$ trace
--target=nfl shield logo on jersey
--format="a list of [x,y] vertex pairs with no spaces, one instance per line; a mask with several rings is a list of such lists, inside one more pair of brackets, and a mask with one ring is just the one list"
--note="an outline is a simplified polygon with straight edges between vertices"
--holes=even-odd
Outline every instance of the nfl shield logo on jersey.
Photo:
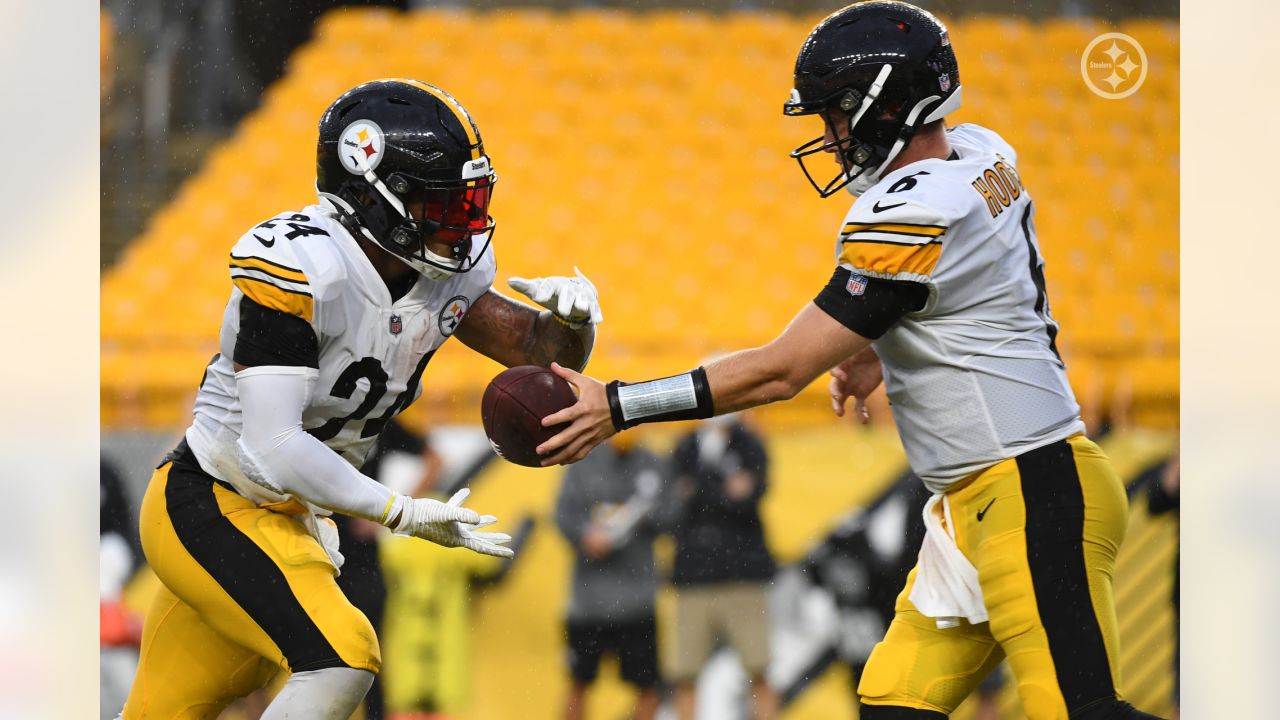
[[401,317],[397,314],[390,315],[389,324],[389,329],[392,335],[396,335],[400,334],[403,328]]
[[845,288],[851,296],[860,296],[864,294],[868,284],[866,277],[856,274],[851,274]]

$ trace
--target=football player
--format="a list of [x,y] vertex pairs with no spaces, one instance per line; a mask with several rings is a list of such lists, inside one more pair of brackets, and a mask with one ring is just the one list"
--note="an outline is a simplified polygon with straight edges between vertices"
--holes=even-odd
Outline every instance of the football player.
[[357,471],[385,424],[420,395],[423,374],[434,353],[451,337],[505,365],[557,363],[584,368],[601,314],[595,289],[583,275],[508,281],[548,309],[540,311],[496,293],[490,202],[496,178],[475,123],[454,97],[422,81],[392,79],[363,83],[339,97],[320,118],[317,164],[318,204],[278,215],[248,230],[230,250],[229,269],[233,288],[222,323],[219,349],[200,382],[192,426],[152,477],[139,514],[144,551],[163,586],[145,621],[140,667],[123,713],[125,720],[215,718],[227,704],[263,685],[279,668],[293,673],[263,718],[346,719],[359,704],[380,666],[379,643],[369,622],[344,596],[335,580],[342,561],[330,512],[376,520],[396,533],[489,555],[510,556],[507,534],[485,530],[496,519],[464,507],[465,489],[446,502],[402,496]]
[[[1118,645],[1111,579],[1127,519],[1127,496],[1107,457],[1088,439],[1055,342],[1059,327],[1050,314],[1030,192],[1019,179],[1017,153],[995,132],[973,124],[943,125],[962,99],[958,65],[945,28],[933,15],[905,2],[865,2],[846,7],[817,24],[800,49],[785,115],[819,117],[825,133],[792,152],[821,196],[843,188],[859,198],[844,220],[832,279],[774,341],[679,375],[649,382],[604,384],[564,368],[552,367],[581,390],[578,404],[544,418],[544,424],[573,423],[539,448],[547,464],[575,462],[600,440],[637,423],[706,417],[791,398],[829,368],[835,414],[842,415],[849,396],[865,419],[865,398],[883,380],[910,464],[934,494],[925,512],[929,532],[897,603],[891,628],[872,653],[858,689],[864,719],[946,717],[1005,656],[1013,669],[1024,710],[1032,720],[1148,717],[1118,698]],[[834,159],[840,170],[828,180],[819,180],[813,160]]]

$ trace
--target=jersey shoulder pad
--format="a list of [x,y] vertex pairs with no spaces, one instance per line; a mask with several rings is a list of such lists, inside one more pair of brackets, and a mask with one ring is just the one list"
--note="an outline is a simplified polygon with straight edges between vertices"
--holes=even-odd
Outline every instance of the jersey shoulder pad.
[[952,183],[939,181],[938,187],[927,189],[929,170],[900,175],[894,173],[860,198],[849,212],[841,229],[839,263],[857,273],[877,278],[925,281],[929,279],[941,256],[943,239],[951,225],[953,214],[930,196],[944,191]]
[[311,321],[314,316],[314,293],[309,274],[287,235],[291,230],[287,224],[295,214],[285,213],[259,224],[244,234],[232,248],[229,260],[230,276],[235,287],[258,304]]
[[998,155],[1004,159],[1011,165],[1017,165],[1017,151],[1003,137],[996,132],[983,126],[972,123],[966,123],[949,128],[947,132],[949,141],[955,144],[983,150]]

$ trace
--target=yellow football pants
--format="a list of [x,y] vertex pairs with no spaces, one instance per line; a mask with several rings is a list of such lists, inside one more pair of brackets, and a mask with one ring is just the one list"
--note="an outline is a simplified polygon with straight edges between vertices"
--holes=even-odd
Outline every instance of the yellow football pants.
[[1116,558],[1126,530],[1128,505],[1124,488],[1101,449],[1083,436],[1075,436],[989,467],[947,495],[958,547],[977,569],[990,622],[938,630],[934,619],[921,615],[908,600],[917,572],[913,570],[897,600],[894,619],[883,641],[873,650],[858,689],[863,704],[890,705],[949,714],[1005,656],[1009,661],[1026,716],[1031,720],[1067,720],[1069,713],[1097,702],[1116,699],[1118,642],[1111,582]]
[[147,612],[137,674],[122,716],[127,720],[213,720],[232,701],[264,685],[280,669],[293,672],[344,666],[378,672],[380,665],[379,643],[367,618],[346,599],[336,582],[336,570],[325,551],[302,525],[287,515],[258,506],[204,474],[188,450],[160,467],[151,478],[140,512],[141,539],[148,562],[164,586]]

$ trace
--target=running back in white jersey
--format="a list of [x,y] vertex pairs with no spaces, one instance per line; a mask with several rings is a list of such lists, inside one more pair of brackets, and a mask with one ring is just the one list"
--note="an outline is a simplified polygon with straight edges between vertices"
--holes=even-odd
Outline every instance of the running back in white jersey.
[[1035,226],[1032,198],[1017,176],[1015,151],[993,131],[967,123],[948,130],[952,158],[918,161],[888,174],[858,200],[848,214],[837,245],[838,263],[858,275],[925,283],[930,295],[922,310],[906,314],[872,346],[882,361],[886,389],[911,467],[934,492],[941,492],[958,480],[1001,461],[1085,430],[1055,342],[1058,329],[1050,314]]
[[310,324],[318,339],[319,367],[313,374],[303,418],[303,428],[359,468],[384,424],[420,396],[422,374],[435,351],[451,336],[470,306],[491,287],[496,271],[492,249],[479,237],[472,247],[485,249],[472,270],[437,282],[421,277],[406,295],[393,303],[388,289],[358,244],[329,208],[315,204],[295,213],[283,213],[251,229],[235,244],[229,260],[233,287],[220,332],[220,351],[209,366],[197,394],[193,422],[185,437],[205,471],[234,486],[242,494],[261,503],[284,501],[244,475],[235,447],[242,427],[233,360],[239,326],[241,298],[247,297],[262,306],[303,318]]

